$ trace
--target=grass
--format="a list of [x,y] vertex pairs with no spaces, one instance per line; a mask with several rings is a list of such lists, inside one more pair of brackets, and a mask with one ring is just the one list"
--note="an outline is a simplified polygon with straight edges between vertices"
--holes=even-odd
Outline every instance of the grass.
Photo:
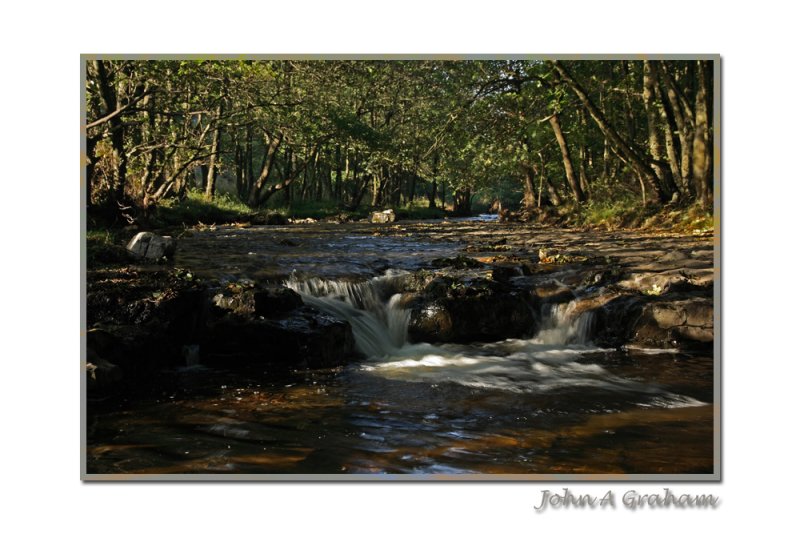
[[159,204],[155,211],[154,222],[155,226],[192,226],[199,223],[206,224],[222,224],[248,221],[256,212],[243,202],[233,197],[226,195],[217,195],[213,201],[207,201],[201,192],[188,192],[187,196],[184,200],[170,199]]
[[610,230],[626,228],[631,229],[658,230],[685,233],[700,233],[714,231],[713,215],[696,204],[685,206],[664,206],[652,205],[644,206],[639,202],[631,199],[626,201],[590,201],[581,206],[573,204],[558,209],[558,215],[562,223],[571,226],[606,229]]
[[124,245],[126,241],[127,234],[120,230],[115,231],[107,230],[89,230],[86,237],[87,265],[90,268],[105,265],[118,265],[130,263],[130,259]]

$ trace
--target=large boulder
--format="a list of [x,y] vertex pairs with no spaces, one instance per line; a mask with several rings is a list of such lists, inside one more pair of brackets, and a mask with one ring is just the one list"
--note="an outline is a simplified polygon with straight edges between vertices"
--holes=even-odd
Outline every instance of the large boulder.
[[155,261],[173,257],[177,246],[177,240],[170,236],[160,236],[150,232],[140,232],[131,239],[126,248],[133,257],[144,260]]
[[409,338],[416,342],[454,342],[495,341],[511,338],[528,337],[535,334],[539,326],[539,320],[531,305],[522,293],[514,291],[508,286],[484,279],[462,282],[446,277],[437,277],[420,293],[410,298],[407,305],[411,310],[408,330]]
[[306,306],[290,311],[282,319],[269,319],[253,316],[249,317],[231,314],[209,324],[208,338],[201,348],[200,359],[202,363],[230,368],[284,368],[299,369],[335,367],[352,361],[354,357],[354,339],[350,324]]
[[303,302],[299,294],[287,287],[272,287],[254,291],[254,311],[257,316],[268,317],[273,317],[288,313],[302,306]]
[[599,308],[595,316],[595,341],[601,345],[620,346],[630,343],[635,345],[656,348],[678,348],[687,349],[707,347],[714,339],[713,312],[713,300],[705,297],[648,298],[634,295],[626,295],[616,297]]
[[370,218],[370,222],[376,224],[391,223],[396,220],[396,216],[395,212],[391,209],[387,209],[387,210],[372,212]]

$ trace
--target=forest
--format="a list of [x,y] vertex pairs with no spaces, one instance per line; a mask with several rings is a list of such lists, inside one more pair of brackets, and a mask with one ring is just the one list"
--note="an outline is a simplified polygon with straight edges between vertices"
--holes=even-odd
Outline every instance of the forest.
[[[374,208],[394,208],[413,217],[462,216],[491,209],[505,209],[518,219],[570,223],[599,222],[623,211],[652,215],[666,208],[708,217],[713,205],[713,60],[458,60],[131,60],[95,59],[86,61],[85,109],[86,169],[90,223],[101,227],[132,223],[159,226],[159,213],[182,206],[220,205],[240,217],[258,212],[306,213],[318,217],[350,213],[362,215]],[[188,224],[198,214],[187,209]]]

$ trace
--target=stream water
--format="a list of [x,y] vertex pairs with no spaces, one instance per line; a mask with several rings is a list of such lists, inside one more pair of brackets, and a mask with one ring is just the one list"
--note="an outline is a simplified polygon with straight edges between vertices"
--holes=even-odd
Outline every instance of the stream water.
[[534,338],[470,344],[412,344],[405,339],[409,317],[394,289],[408,272],[464,246],[453,240],[434,241],[414,234],[397,236],[372,235],[370,227],[330,227],[324,230],[316,227],[229,230],[189,240],[176,262],[209,276],[279,280],[300,293],[306,303],[349,321],[364,360],[341,369],[248,377],[195,365],[166,373],[160,397],[91,410],[89,421],[89,473],[409,473],[414,474],[521,473],[709,473],[713,471],[713,359],[707,355],[651,350],[612,350],[595,347],[590,339],[592,313],[574,314],[569,302],[541,309],[544,325]]

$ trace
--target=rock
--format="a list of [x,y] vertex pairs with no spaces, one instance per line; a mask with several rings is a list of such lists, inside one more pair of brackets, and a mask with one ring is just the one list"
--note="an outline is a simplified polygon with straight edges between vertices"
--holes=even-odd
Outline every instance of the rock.
[[678,262],[683,261],[688,259],[690,257],[686,253],[676,250],[665,254],[659,258],[659,262]]
[[546,262],[550,258],[557,255],[558,253],[557,249],[540,248],[538,252],[538,257],[541,262]]
[[516,266],[502,265],[497,265],[492,267],[491,272],[491,278],[496,281],[503,282],[507,282],[513,278],[523,274],[522,268]]
[[685,325],[707,328],[713,328],[713,302],[709,300],[701,299],[686,302],[684,305],[684,309],[686,317]]
[[689,350],[713,342],[713,304],[709,298],[698,297],[670,300],[664,297],[649,301],[642,297],[629,295],[619,297],[605,304],[596,316],[596,338],[601,345],[621,346],[627,343],[656,348],[681,348]]
[[692,342],[703,343],[713,343],[714,337],[714,333],[713,328],[705,328],[693,326],[680,326],[675,329],[676,336],[680,339]]
[[391,209],[386,209],[388,210],[372,212],[370,218],[370,222],[376,224],[390,223],[395,222],[396,218],[395,212]]
[[652,306],[647,309],[650,315],[659,327],[663,329],[667,329],[683,325],[686,321],[686,313],[684,309],[668,306]]
[[86,363],[87,381],[86,383],[88,392],[110,392],[122,381],[123,373],[119,367],[98,356],[94,356]]
[[249,315],[253,314],[255,310],[254,295],[253,291],[245,291],[238,288],[227,287],[215,293],[211,299],[212,305],[211,310],[216,316],[220,316],[230,312],[241,315]]
[[459,255],[454,258],[440,258],[434,259],[431,263],[432,267],[439,268],[452,267],[456,269],[483,268],[483,264],[479,261],[467,256]]
[[642,315],[642,310],[645,305],[644,299],[636,295],[620,295],[613,298],[595,311],[594,318],[594,330],[593,341],[600,346],[609,347],[620,347],[626,344],[633,338],[635,325]]
[[437,277],[431,281],[423,291],[412,298],[408,305],[411,311],[408,332],[412,341],[441,342],[497,341],[513,337],[529,337],[538,330],[539,322],[537,315],[523,295],[510,289],[506,285],[484,279],[468,279],[458,280],[448,277]]
[[619,283],[620,287],[637,291],[647,295],[660,295],[668,293],[684,292],[695,290],[700,291],[708,289],[708,286],[700,285],[687,278],[683,272],[674,270],[657,273],[635,273],[630,275]]
[[255,225],[285,225],[289,224],[288,218],[281,214],[276,212],[271,212],[267,213],[256,213],[250,217],[250,222]]
[[539,284],[532,288],[531,293],[536,296],[539,300],[549,303],[560,303],[567,302],[575,298],[575,293],[570,287],[552,280],[548,280],[543,283]]
[[292,290],[286,287],[277,287],[259,290],[254,293],[254,310],[256,315],[266,317],[274,317],[283,315],[302,306],[303,302],[299,294]]
[[163,258],[170,258],[174,255],[177,245],[177,240],[170,236],[159,236],[151,232],[140,232],[133,237],[126,247],[130,254],[136,258],[153,261],[161,260]]
[[185,361],[181,356],[181,345],[197,344],[204,334],[209,298],[206,288],[174,271],[141,272],[129,269],[89,275],[87,293],[87,324],[96,326],[87,335],[87,359],[94,364],[92,357],[97,356],[119,367],[124,374],[126,385],[134,382],[147,383],[158,370],[175,365],[183,365]]
[[202,354],[203,361],[210,365],[221,365],[227,368],[279,368],[306,369],[335,367],[351,362],[355,358],[353,333],[349,324],[310,307],[303,306],[290,312],[280,320],[229,315],[209,325],[209,335]]

